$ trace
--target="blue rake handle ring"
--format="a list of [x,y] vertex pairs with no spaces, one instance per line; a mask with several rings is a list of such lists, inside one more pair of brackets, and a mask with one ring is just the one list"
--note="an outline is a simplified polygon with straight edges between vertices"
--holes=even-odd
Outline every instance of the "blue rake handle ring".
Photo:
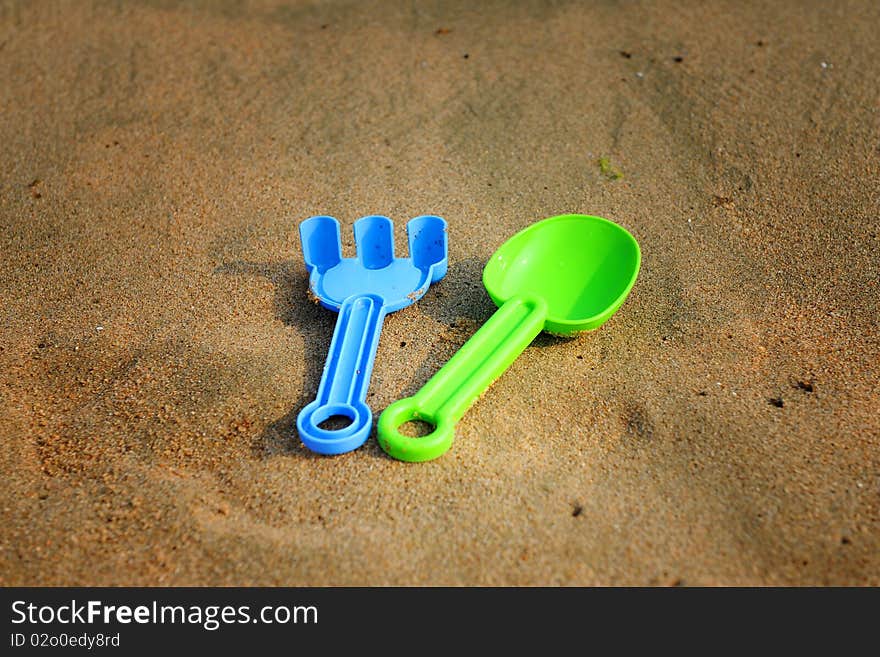
[[[327,455],[341,454],[358,448],[367,440],[372,427],[372,413],[365,401],[386,310],[382,297],[365,294],[348,297],[341,305],[316,399],[303,408],[297,418],[297,430],[302,441],[312,451]],[[349,426],[336,430],[323,429],[319,425],[332,416],[344,416],[351,420]]]

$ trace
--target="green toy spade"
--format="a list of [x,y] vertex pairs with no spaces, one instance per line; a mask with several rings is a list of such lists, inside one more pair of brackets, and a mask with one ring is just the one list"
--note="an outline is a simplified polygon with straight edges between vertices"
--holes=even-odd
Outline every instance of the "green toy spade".
[[[559,335],[568,335],[597,328],[611,317],[623,303],[635,282],[640,264],[640,250],[634,236],[618,225],[601,217],[569,214],[545,219],[519,232],[502,245],[489,260],[483,272],[484,286],[499,309],[415,395],[395,402],[382,413],[378,422],[379,443],[388,454],[400,460],[416,462],[434,459],[448,450],[454,438],[454,426],[470,406],[506,369],[542,330]],[[410,420],[421,420],[433,425],[434,430],[426,436],[412,437],[401,434],[397,428]]]

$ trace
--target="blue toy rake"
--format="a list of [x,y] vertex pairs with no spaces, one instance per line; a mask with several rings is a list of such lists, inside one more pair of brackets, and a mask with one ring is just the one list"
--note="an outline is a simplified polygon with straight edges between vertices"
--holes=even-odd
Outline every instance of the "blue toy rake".
[[[303,221],[299,228],[304,260],[310,273],[309,286],[312,294],[325,307],[339,313],[318,391],[317,398],[302,409],[297,418],[297,430],[302,441],[312,451],[323,454],[340,454],[356,449],[366,441],[372,427],[372,413],[365,401],[381,330],[385,315],[412,304],[426,293],[431,283],[441,280],[447,271],[446,222],[440,217],[429,215],[413,218],[407,225],[410,258],[394,258],[393,223],[388,217],[374,215],[361,218],[353,225],[357,254],[356,258],[342,258],[339,222],[331,216],[316,216]],[[346,426],[336,430],[321,428],[319,424],[334,416],[342,416],[352,421]]]

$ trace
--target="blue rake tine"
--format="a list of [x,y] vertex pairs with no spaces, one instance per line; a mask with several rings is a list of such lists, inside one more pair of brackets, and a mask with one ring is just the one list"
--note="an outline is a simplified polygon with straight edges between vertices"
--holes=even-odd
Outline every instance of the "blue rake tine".
[[316,268],[321,274],[338,264],[342,259],[341,250],[340,229],[338,221],[334,218],[329,216],[316,216],[302,222],[299,227],[304,259],[307,267],[311,270]]
[[425,270],[433,266],[431,282],[437,282],[443,278],[447,270],[447,234],[446,223],[442,218],[432,215],[423,215],[410,220],[407,225],[410,257],[417,268]]
[[366,269],[374,270],[383,268],[391,264],[394,259],[393,223],[389,218],[377,215],[360,218],[354,225],[354,232],[358,258]]

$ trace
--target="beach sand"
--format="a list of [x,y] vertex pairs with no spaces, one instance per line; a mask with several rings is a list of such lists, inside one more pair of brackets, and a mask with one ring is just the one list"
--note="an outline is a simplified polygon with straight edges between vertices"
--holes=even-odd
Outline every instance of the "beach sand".
[[[880,90],[880,6],[875,2],[677,3],[463,2],[156,2],[0,3],[0,437],[0,582],[4,585],[826,585],[880,585]],[[386,318],[368,400],[376,416],[393,401],[418,389],[496,309],[480,283],[483,263],[510,235],[541,218],[568,212],[602,215],[630,229],[643,248],[642,272],[621,311],[599,330],[568,340],[541,335],[460,421],[452,451],[424,465],[387,458],[373,437],[358,451],[331,459],[309,453],[295,436],[295,415],[315,394],[336,316],[309,301],[296,225],[312,214],[331,214],[342,222],[346,254],[352,250],[351,223],[377,212],[396,220],[398,250],[405,253],[404,223],[416,214],[439,213],[449,224],[449,274],[418,303]]]

